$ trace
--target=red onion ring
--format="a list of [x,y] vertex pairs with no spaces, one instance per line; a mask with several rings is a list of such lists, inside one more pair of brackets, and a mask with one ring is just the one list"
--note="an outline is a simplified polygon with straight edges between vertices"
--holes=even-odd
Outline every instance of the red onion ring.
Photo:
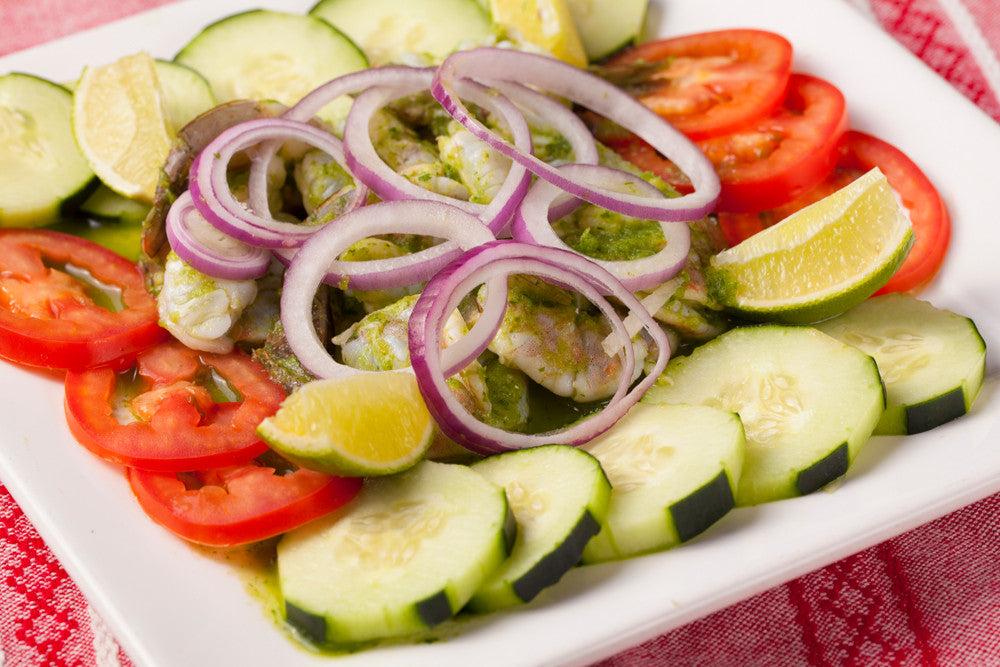
[[[248,244],[269,248],[293,247],[300,245],[320,227],[275,220],[269,213],[259,214],[238,201],[230,190],[227,178],[228,165],[236,154],[267,141],[303,141],[325,152],[346,168],[342,143],[337,137],[310,124],[282,118],[265,118],[243,122],[222,132],[197,155],[191,166],[190,188],[195,204],[208,221],[218,229]],[[369,188],[358,182],[347,209],[363,206],[367,200]]]
[[[702,217],[713,210],[720,191],[719,179],[712,165],[695,144],[657,115],[621,89],[589,72],[547,56],[494,47],[482,47],[450,54],[436,70],[431,89],[432,94],[452,116],[476,136],[525,166],[535,174],[580,198],[616,212],[641,218],[668,221],[691,221]],[[691,180],[695,191],[681,197],[652,199],[640,196],[609,192],[599,187],[574,181],[529,153],[511,144],[488,129],[470,113],[455,90],[461,79],[474,79],[486,85],[516,79],[521,82],[566,98],[616,122],[645,140],[675,163]]]
[[[383,66],[344,74],[312,90],[284,112],[281,117],[302,122],[310,122],[322,108],[339,97],[356,94],[373,86],[397,86],[408,85],[427,76],[433,77],[433,68],[421,68],[405,66]],[[249,176],[250,202],[252,210],[262,215],[267,215],[266,198],[257,193],[266,193],[266,167],[277,152],[281,142],[272,141],[260,147],[252,163]]]
[[528,123],[533,120],[536,126],[541,126],[554,130],[567,140],[573,150],[573,162],[597,165],[600,157],[593,134],[587,126],[571,108],[552,97],[521,84],[510,81],[494,82],[493,87],[522,110],[531,116]]
[[190,190],[186,190],[170,205],[165,220],[165,231],[171,247],[180,258],[200,272],[220,279],[241,280],[256,279],[266,274],[270,265],[272,255],[268,250],[241,242],[219,231],[206,220],[195,205]]
[[[616,276],[630,292],[651,289],[675,276],[683,267],[690,250],[690,229],[686,223],[659,221],[666,243],[664,248],[652,255],[638,259],[618,261],[588,258]],[[522,202],[511,228],[514,239],[522,242],[552,247],[574,252],[555,232],[550,223],[552,216],[554,202],[566,194],[552,183],[539,179],[534,184]],[[661,194],[654,186],[632,174],[608,167],[579,164],[566,164],[558,168],[568,179],[583,180],[610,191],[631,191],[640,196],[654,198]],[[555,219],[564,215],[560,210]]]
[[[639,399],[662,372],[670,356],[670,343],[663,331],[633,295],[611,274],[578,254],[511,241],[496,241],[472,249],[432,278],[421,293],[409,320],[409,343],[411,364],[426,404],[442,431],[452,439],[473,452],[488,454],[551,443],[578,445],[590,440],[614,425]],[[516,273],[534,274],[572,288],[596,305],[608,319],[621,344],[623,365],[618,388],[604,410],[571,426],[547,433],[529,434],[511,432],[480,422],[466,410],[448,388],[446,380],[455,367],[443,363],[440,351],[443,327],[447,317],[470,290],[488,280],[488,291],[496,280]],[[657,345],[658,357],[650,373],[633,387],[628,389],[637,360],[624,323],[604,294],[612,296],[639,317]],[[489,345],[487,340],[477,352]]]
[[[330,356],[312,324],[313,299],[320,284],[333,278],[333,283],[363,289],[383,289],[420,283],[429,279],[465,250],[493,240],[494,236],[478,219],[451,205],[425,200],[399,200],[377,203],[359,208],[338,218],[337,223],[321,228],[296,251],[285,274],[280,304],[281,320],[289,346],[305,368],[318,377],[335,377],[359,371],[339,363]],[[413,233],[453,239],[427,250],[402,257],[364,262],[332,260],[358,240],[374,235],[398,231],[400,220],[405,220],[409,231]],[[498,317],[494,314],[484,320],[482,327],[474,326],[476,339],[493,335],[502,317],[502,311]],[[470,359],[465,343],[449,355],[461,357],[451,364]],[[494,291],[504,291],[499,283]]]
[[[496,235],[508,225],[530,184],[530,175],[524,166],[514,163],[509,170],[500,189],[488,205],[460,200],[425,189],[410,181],[387,165],[378,154],[372,142],[369,127],[373,115],[391,101],[418,92],[428,90],[433,79],[433,70],[419,70],[414,75],[414,80],[404,85],[386,86],[373,86],[360,93],[354,100],[344,128],[344,145],[348,167],[358,180],[366,184],[382,199],[426,199],[454,205],[480,218]],[[492,95],[482,86],[471,83],[459,85],[463,97],[498,114],[507,125],[514,139],[514,143],[520,150],[531,151],[531,134],[524,116],[514,104],[502,96]]]

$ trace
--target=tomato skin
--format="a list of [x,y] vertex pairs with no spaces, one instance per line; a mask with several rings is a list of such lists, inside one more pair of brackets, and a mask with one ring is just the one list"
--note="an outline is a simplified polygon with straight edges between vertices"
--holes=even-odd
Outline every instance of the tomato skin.
[[[123,424],[114,416],[112,409],[118,377],[114,368],[106,367],[67,372],[65,379],[65,413],[71,432],[80,443],[104,459],[128,466],[160,471],[196,470],[244,463],[268,448],[256,435],[256,428],[263,419],[275,413],[285,395],[283,388],[271,379],[264,368],[242,352],[217,355],[190,350],[174,340],[142,351],[137,357],[136,370],[147,390],[131,402],[131,409],[143,412],[143,419]],[[242,396],[243,401],[216,403],[198,383],[199,376],[212,370],[221,376]]]
[[651,41],[626,50],[609,60],[604,67],[615,81],[615,73],[624,74],[630,65],[652,64],[651,71],[620,83],[641,101],[694,141],[736,131],[770,114],[782,103],[792,66],[794,48],[783,36],[768,31],[752,29],[725,29]]
[[943,262],[950,244],[951,222],[946,204],[930,180],[908,156],[896,147],[876,137],[852,130],[842,148],[840,163],[846,168],[855,167],[860,173],[877,166],[883,171],[890,185],[900,198],[910,217],[914,232],[915,242],[902,266],[876,294],[914,291],[926,285],[936,274]]
[[[136,352],[168,338],[169,334],[159,326],[156,302],[146,291],[143,277],[134,263],[99,245],[71,235],[44,229],[9,228],[0,230],[0,357],[25,365],[54,369],[79,369],[105,364],[124,364],[134,357]],[[84,270],[102,283],[120,289],[124,309],[116,313],[96,304],[77,280],[59,268],[66,264]]]
[[[828,82],[813,76],[795,73],[790,76],[788,91],[783,106],[766,118],[742,130],[696,142],[715,167],[720,179],[721,192],[717,210],[731,212],[754,212],[773,208],[791,200],[822,182],[837,161],[837,147],[849,123],[846,102],[840,90]],[[641,168],[658,175],[683,193],[691,192],[690,180],[649,145],[633,136],[626,140],[619,137],[609,137],[606,142],[623,157]]]
[[142,508],[154,521],[186,540],[210,546],[225,547],[256,542],[281,534],[337,509],[354,498],[360,490],[363,482],[361,478],[337,477],[302,468],[284,475],[276,474],[273,468],[249,463],[242,465],[193,473],[202,486],[189,489],[177,474],[128,468],[127,473],[131,488]]
[[907,211],[914,229],[915,242],[902,266],[877,293],[917,291],[931,280],[940,268],[950,244],[951,224],[947,207],[932,183],[917,165],[902,151],[877,137],[850,129],[844,136],[838,150],[838,161],[833,171],[821,184],[790,202],[776,208],[755,213],[719,213],[719,223],[727,244],[733,245],[843,187],[874,167],[880,168]]
[[756,124],[753,129],[707,140],[698,144],[716,167],[723,185],[718,211],[758,211],[785,203],[822,182],[832,169],[838,159],[837,148],[849,122],[845,97],[835,86],[819,78],[800,74],[792,74],[785,103],[776,113]]

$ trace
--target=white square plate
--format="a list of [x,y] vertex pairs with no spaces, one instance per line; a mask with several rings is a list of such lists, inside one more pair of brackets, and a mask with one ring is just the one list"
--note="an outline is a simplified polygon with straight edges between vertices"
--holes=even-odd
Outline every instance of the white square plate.
[[[369,667],[385,665],[564,665],[589,663],[895,535],[1000,490],[1000,455],[996,450],[1000,412],[994,351],[1000,329],[1000,262],[996,261],[1000,232],[996,223],[996,155],[1000,154],[1000,127],[843,0],[811,0],[806,14],[800,0],[663,0],[651,8],[649,33],[663,36],[724,27],[755,27],[776,30],[790,39],[796,50],[796,68],[831,80],[845,92],[855,128],[876,134],[903,149],[924,169],[946,199],[954,221],[953,247],[939,278],[924,296],[935,304],[974,317],[988,343],[989,379],[971,415],[927,433],[906,438],[873,438],[843,482],[811,496],[736,511],[684,548],[621,563],[578,568],[529,606],[472,624],[450,640],[429,644],[394,646],[336,658],[314,656],[288,641],[233,569],[180,542],[147,519],[136,504],[120,469],[102,462],[74,442],[64,423],[60,379],[0,364],[2,432],[0,440],[0,477],[135,661],[141,665],[327,665]],[[140,50],[168,59],[207,22],[251,6],[243,0],[188,0],[0,59],[0,72],[25,71],[60,81],[76,80],[84,64],[97,64]],[[270,0],[252,5],[305,12],[311,0]]]

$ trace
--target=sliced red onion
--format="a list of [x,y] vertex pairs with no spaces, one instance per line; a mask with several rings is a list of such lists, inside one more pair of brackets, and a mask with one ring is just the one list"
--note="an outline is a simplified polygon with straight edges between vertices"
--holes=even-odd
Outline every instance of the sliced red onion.
[[571,107],[550,96],[513,81],[494,82],[493,87],[522,110],[528,118],[529,125],[533,122],[535,127],[541,127],[556,131],[569,143],[573,150],[573,162],[588,164],[599,164],[599,154],[593,134]]
[[[548,56],[495,47],[482,47],[450,54],[436,70],[431,92],[452,116],[475,135],[525,166],[535,174],[577,197],[613,211],[642,218],[667,221],[689,221],[698,219],[712,211],[720,193],[719,179],[712,165],[693,142],[629,94],[598,76]],[[462,79],[473,79],[486,85],[514,80],[571,100],[621,125],[649,143],[679,167],[691,180],[695,191],[680,197],[651,199],[643,196],[610,192],[592,184],[572,180],[552,166],[510,143],[483,125],[469,112],[455,88]]]
[[[665,334],[638,301],[613,275],[578,254],[510,241],[497,241],[472,249],[428,282],[417,301],[409,321],[409,342],[411,363],[426,404],[443,432],[455,441],[474,452],[488,454],[551,443],[579,445],[592,439],[614,425],[641,397],[661,373],[670,357],[670,344]],[[486,281],[488,291],[498,278],[521,273],[536,275],[575,290],[596,305],[608,319],[621,344],[617,348],[623,357],[619,386],[605,408],[600,412],[563,429],[537,434],[510,432],[481,422],[467,411],[449,389],[446,380],[455,367],[442,361],[441,340],[445,320],[467,293]],[[613,306],[602,294],[615,298],[639,318],[648,330],[658,350],[658,357],[649,374],[629,390],[629,384],[636,364],[635,353],[624,323]],[[477,354],[489,344],[485,340]]]
[[[359,94],[352,104],[344,129],[344,146],[349,169],[355,178],[366,184],[382,199],[424,199],[451,204],[479,217],[495,234],[499,234],[510,222],[530,183],[530,174],[523,166],[515,162],[511,166],[500,189],[488,205],[460,200],[430,191],[410,181],[387,165],[378,154],[372,142],[369,130],[370,122],[374,114],[393,100],[429,89],[434,70],[420,70],[421,74],[405,85],[375,86]],[[481,85],[463,82],[459,87],[459,92],[465,99],[497,113],[506,124],[519,150],[531,152],[531,134],[524,116],[514,104],[502,96],[491,94]]]
[[[639,259],[618,261],[589,258],[612,273],[632,292],[651,289],[676,275],[683,267],[690,250],[690,229],[686,222],[659,222],[667,244],[657,253]],[[511,228],[514,240],[576,252],[555,233],[550,223],[554,203],[566,194],[553,183],[538,179],[522,202]],[[661,194],[654,186],[632,174],[603,166],[576,164],[567,164],[557,168],[568,178],[583,180],[609,191],[631,193],[652,199]]]
[[[283,118],[267,118],[247,121],[225,130],[202,150],[192,163],[191,170],[190,187],[195,204],[208,221],[220,230],[248,244],[269,248],[294,247],[302,244],[319,227],[275,220],[269,213],[259,214],[236,199],[231,190],[227,178],[228,166],[235,155],[260,144],[271,141],[302,141],[324,151],[346,168],[342,144],[337,137],[310,124]],[[348,208],[355,208],[367,202],[368,190],[363,184],[357,183]]]
[[336,78],[316,88],[302,98],[284,113],[283,117],[304,122],[310,120],[326,105],[338,98],[347,95],[354,95],[372,87],[381,86],[395,87],[412,85],[417,82],[427,82],[420,85],[428,90],[435,68],[431,67],[415,67],[399,65],[393,65],[367,69],[349,73]]
[[[312,90],[282,114],[283,118],[305,122],[312,120],[324,106],[341,97],[355,94],[374,86],[398,86],[409,85],[415,81],[428,80],[433,77],[433,68],[421,68],[405,66],[384,66],[356,71],[339,76]],[[272,141],[260,146],[253,160],[249,176],[250,202],[252,209],[259,214],[268,215],[266,200],[266,186],[267,166],[276,154],[281,142]]]
[[207,275],[222,279],[235,280],[256,279],[266,274],[271,263],[271,253],[266,249],[246,244],[219,231],[208,222],[194,204],[190,191],[186,190],[171,204],[165,219],[165,231],[171,247],[178,256],[194,268]]
[[[334,377],[356,371],[334,360],[318,337],[312,324],[312,305],[318,286],[325,281],[355,289],[385,289],[421,283],[429,279],[465,250],[493,240],[494,236],[478,219],[451,205],[425,200],[400,200],[375,203],[344,214],[333,224],[321,228],[296,251],[285,274],[280,306],[282,325],[289,345],[304,367],[318,377]],[[358,262],[333,260],[354,243],[370,236],[400,231],[401,227],[410,233],[432,236],[451,240],[420,252],[396,258]],[[477,339],[493,335],[488,330],[499,326],[500,317],[493,314],[475,332]],[[467,345],[458,347],[451,354],[468,363]],[[494,291],[500,291],[503,284],[498,284]]]

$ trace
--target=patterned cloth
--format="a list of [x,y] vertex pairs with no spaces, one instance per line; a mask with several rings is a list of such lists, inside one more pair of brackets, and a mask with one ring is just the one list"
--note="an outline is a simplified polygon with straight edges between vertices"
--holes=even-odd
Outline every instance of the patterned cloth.
[[[880,665],[1000,666],[1000,501],[999,494],[654,639],[600,663],[600,667],[641,667],[657,665],[713,666]],[[0,488],[0,667],[69,666],[129,667],[130,661],[46,546],[4,487]],[[1000,6],[996,0],[846,0],[869,16],[1000,123]],[[75,0],[0,0],[0,56],[11,52],[173,1],[169,0],[118,0],[114,3]]]

